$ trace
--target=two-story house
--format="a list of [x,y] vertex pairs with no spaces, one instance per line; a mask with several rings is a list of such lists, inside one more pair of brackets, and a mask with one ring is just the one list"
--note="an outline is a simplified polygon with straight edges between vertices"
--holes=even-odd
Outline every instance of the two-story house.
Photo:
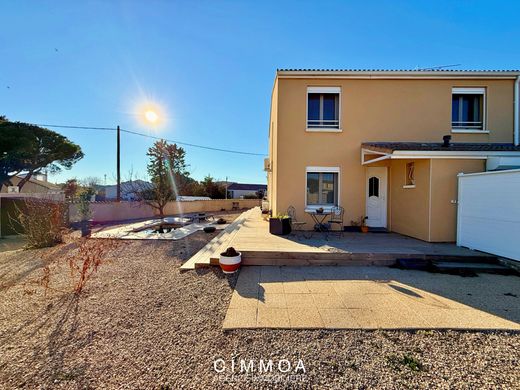
[[305,210],[324,207],[341,206],[345,209],[344,226],[365,217],[368,226],[380,228],[432,242],[456,241],[457,174],[479,172],[494,169],[519,167],[519,89],[520,71],[445,71],[315,70],[277,70],[272,93],[269,138],[269,158],[266,163],[270,209],[273,215],[284,214],[289,206],[295,207],[299,219],[308,222],[308,228],[312,228],[313,222]]

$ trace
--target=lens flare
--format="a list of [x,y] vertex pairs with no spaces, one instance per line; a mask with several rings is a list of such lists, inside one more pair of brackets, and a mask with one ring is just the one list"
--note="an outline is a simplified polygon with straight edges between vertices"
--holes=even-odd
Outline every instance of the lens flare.
[[159,117],[158,115],[155,111],[151,110],[147,110],[144,115],[145,115],[146,120],[151,123],[154,124],[158,121]]
[[133,104],[131,115],[134,117],[141,127],[153,132],[160,132],[163,128],[171,122],[165,110],[163,105],[152,99],[142,99],[142,100]]

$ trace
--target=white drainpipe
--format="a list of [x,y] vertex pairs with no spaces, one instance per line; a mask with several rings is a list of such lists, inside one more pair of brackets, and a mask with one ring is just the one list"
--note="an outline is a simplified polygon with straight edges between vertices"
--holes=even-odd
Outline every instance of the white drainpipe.
[[520,74],[516,79],[515,83],[514,92],[514,145],[518,146],[520,143],[520,120],[519,116],[520,104]]

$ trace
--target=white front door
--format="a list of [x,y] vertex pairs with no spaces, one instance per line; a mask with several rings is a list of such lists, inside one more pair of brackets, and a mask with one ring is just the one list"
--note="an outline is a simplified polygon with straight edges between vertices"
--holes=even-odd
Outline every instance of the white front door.
[[382,227],[386,228],[387,224],[387,167],[367,167],[366,186],[366,216],[368,217],[366,221],[367,226],[372,227]]

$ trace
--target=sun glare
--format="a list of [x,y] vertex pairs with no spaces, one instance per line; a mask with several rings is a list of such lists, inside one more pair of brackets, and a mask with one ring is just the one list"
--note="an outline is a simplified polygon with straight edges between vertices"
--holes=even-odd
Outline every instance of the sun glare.
[[151,110],[147,110],[145,113],[145,117],[147,121],[153,124],[157,122],[158,120],[158,115],[155,111]]
[[135,104],[133,111],[133,113],[141,125],[149,130],[158,131],[164,127],[168,121],[168,117],[162,105],[155,101],[148,100]]

